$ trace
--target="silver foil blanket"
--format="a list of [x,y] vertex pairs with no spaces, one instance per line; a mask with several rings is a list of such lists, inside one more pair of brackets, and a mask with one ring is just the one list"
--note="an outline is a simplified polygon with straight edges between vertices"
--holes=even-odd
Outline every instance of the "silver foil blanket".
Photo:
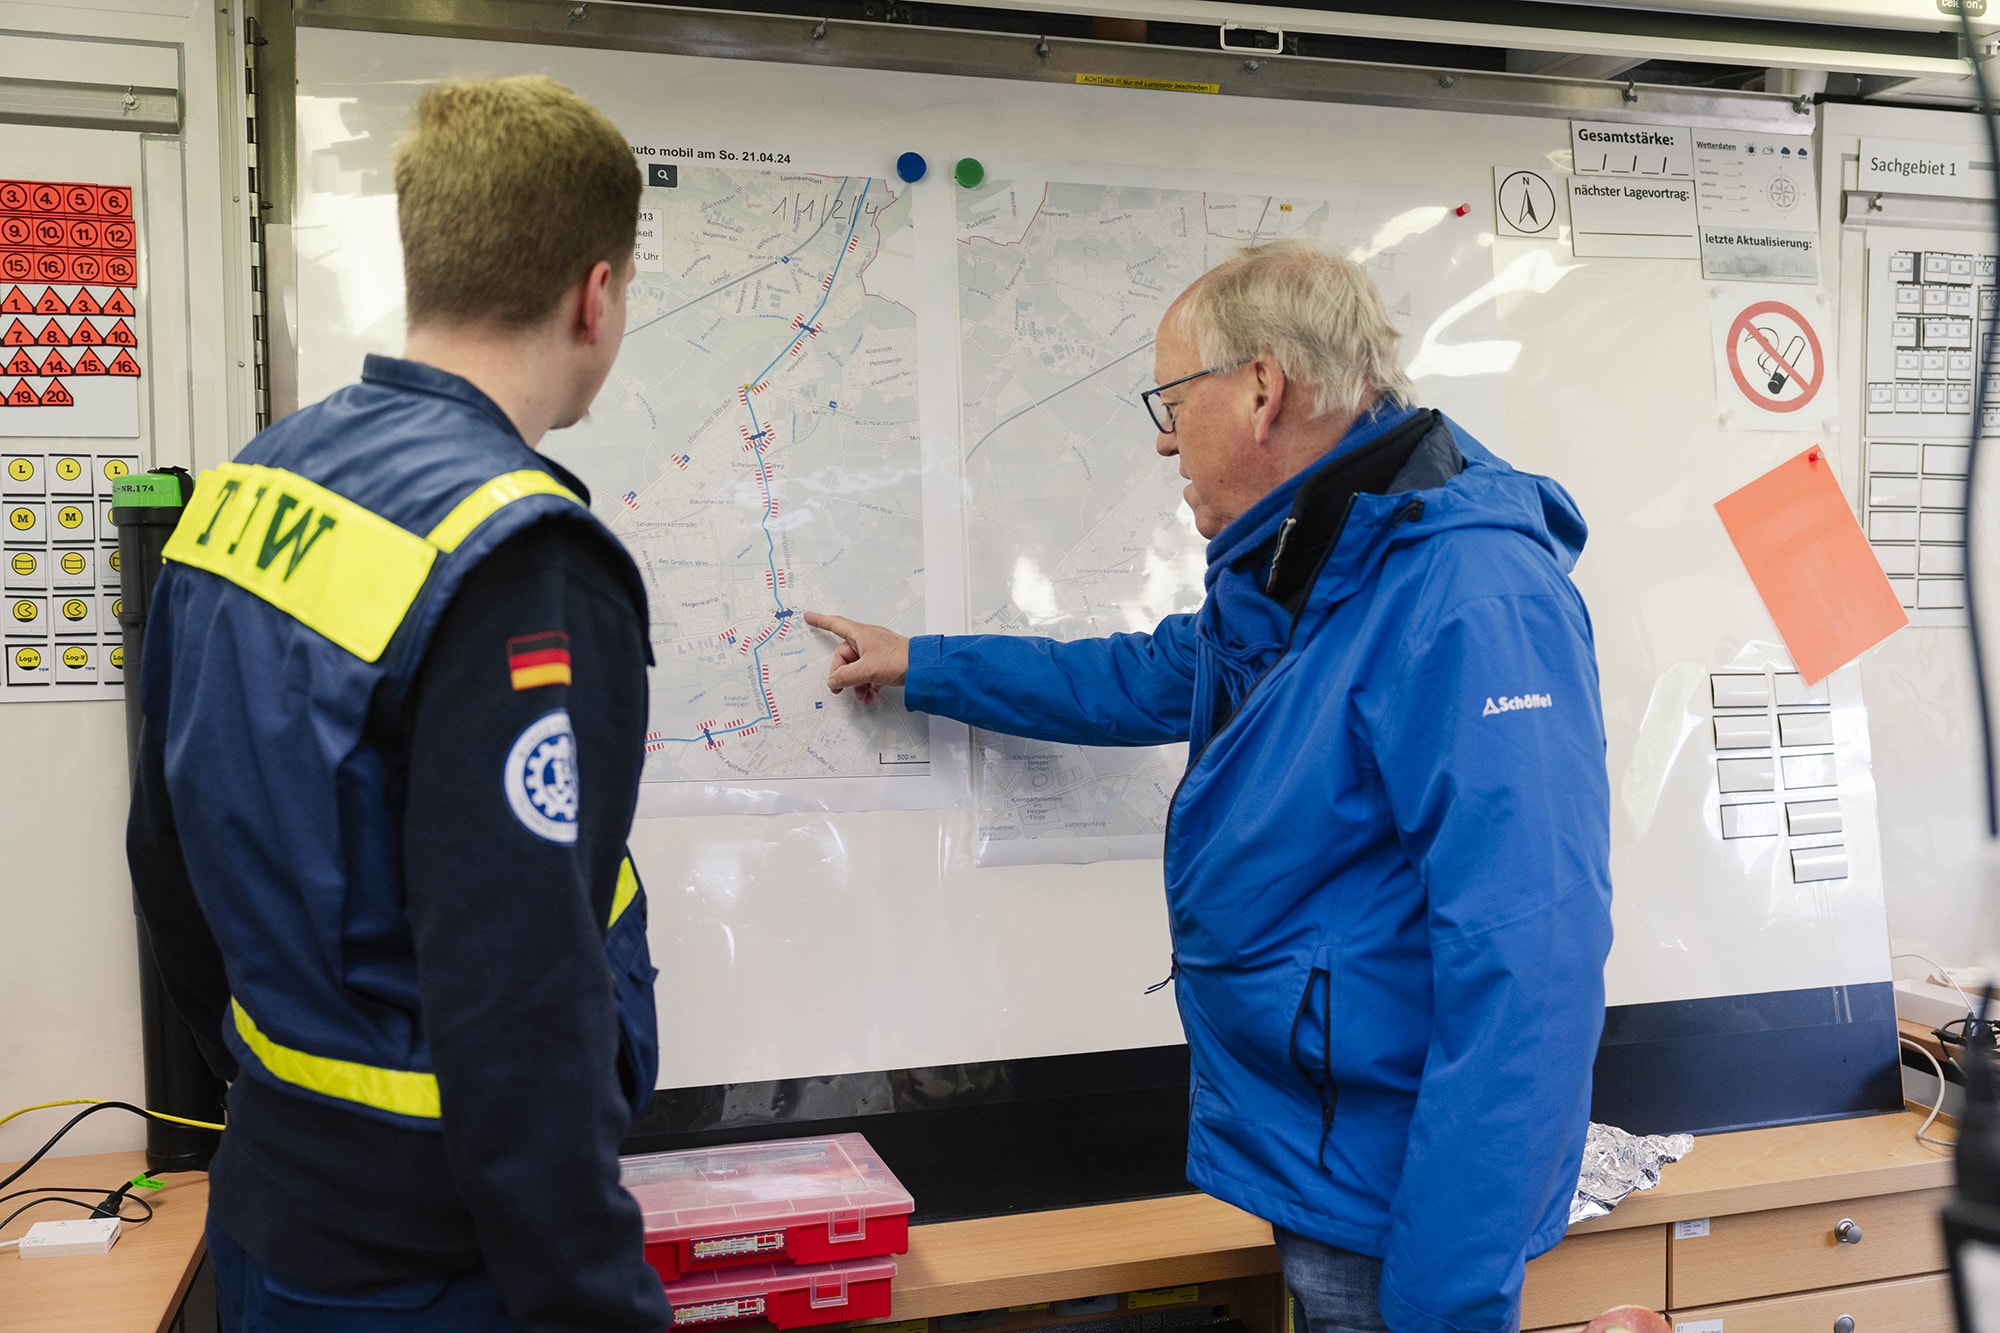
[[1636,1136],[1618,1128],[1593,1122],[1588,1125],[1588,1134],[1577,1187],[1569,1213],[1570,1224],[1605,1215],[1630,1193],[1651,1188],[1658,1183],[1662,1165],[1679,1160],[1692,1150],[1695,1140],[1688,1134]]

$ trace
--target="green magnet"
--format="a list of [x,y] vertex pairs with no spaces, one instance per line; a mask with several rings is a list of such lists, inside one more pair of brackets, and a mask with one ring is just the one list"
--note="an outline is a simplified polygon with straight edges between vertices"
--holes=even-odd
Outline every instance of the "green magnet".
[[954,168],[954,178],[960,186],[968,189],[976,187],[982,183],[985,177],[985,169],[977,159],[968,157],[959,159]]

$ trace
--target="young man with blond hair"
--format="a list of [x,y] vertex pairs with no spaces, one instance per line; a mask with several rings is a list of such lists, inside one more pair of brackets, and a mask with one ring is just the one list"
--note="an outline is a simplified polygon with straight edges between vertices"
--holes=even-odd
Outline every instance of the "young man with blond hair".
[[600,113],[548,78],[510,78],[427,90],[395,167],[409,315],[405,358],[367,357],[358,383],[276,424],[203,479],[167,548],[141,668],[145,726],[127,844],[140,906],[170,994],[230,1087],[227,1130],[212,1168],[208,1244],[226,1330],[661,1330],[669,1318],[660,1280],[643,1261],[639,1210],[618,1183],[617,1145],[656,1083],[657,1052],[643,894],[624,850],[640,775],[649,655],[643,582],[573,476],[535,451],[546,431],[578,421],[604,382],[622,337],[641,182],[624,137]]
[[1609,942],[1608,783],[1591,623],[1568,574],[1586,536],[1581,516],[1555,481],[1515,471],[1439,413],[1415,408],[1386,309],[1358,265],[1300,242],[1258,247],[1199,278],[1166,313],[1156,344],[1157,387],[1144,394],[1161,456],[1178,458],[1196,528],[1209,540],[1206,601],[1146,633],[1072,642],[994,635],[917,637],[813,613],[807,622],[840,635],[829,685],[862,693],[905,683],[908,706],[999,731],[1088,746],[1190,742],[1189,768],[1172,802],[1163,856],[1177,991],[1193,1071],[1188,1164],[1192,1183],[1273,1223],[1285,1275],[1314,1333],[1505,1333],[1517,1327],[1524,1263],[1563,1237],[1584,1144]]

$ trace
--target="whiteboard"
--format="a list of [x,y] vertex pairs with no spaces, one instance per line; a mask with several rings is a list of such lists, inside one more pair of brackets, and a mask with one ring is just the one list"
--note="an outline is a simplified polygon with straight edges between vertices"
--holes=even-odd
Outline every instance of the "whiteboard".
[[[1816,442],[1833,443],[1834,412],[1774,432],[1724,430],[1714,388],[1712,290],[1692,261],[1572,258],[1567,244],[1493,236],[1492,169],[1532,164],[1567,171],[1570,133],[1562,120],[1221,97],[309,29],[299,31],[297,302],[302,403],[354,380],[363,352],[400,350],[401,310],[389,157],[417,89],[436,78],[544,72],[588,95],[637,142],[739,143],[890,177],[896,154],[915,149],[935,167],[914,189],[915,223],[949,237],[953,182],[936,166],[974,155],[1003,174],[1222,190],[1254,185],[1321,199],[1360,186],[1466,208],[1466,243],[1479,262],[1437,277],[1431,299],[1477,311],[1495,355],[1467,374],[1419,376],[1419,400],[1444,402],[1520,468],[1553,474],[1578,500],[1593,534],[1575,578],[1594,615],[1609,743],[1617,939],[1607,977],[1611,1004],[1625,1005],[1880,982],[1889,975],[1865,706],[1852,667],[1809,703],[1835,738],[1821,779],[1843,813],[1847,873],[1837,880],[1796,883],[1785,839],[1724,839],[1715,735],[1717,675],[1756,676],[1785,698],[1788,658],[1711,507],[1713,501]],[[631,843],[651,893],[663,1036],[662,1086],[678,1087],[1153,1046],[1181,1039],[1171,994],[1144,992],[1167,974],[1169,949],[1157,860],[980,866],[974,814],[962,785],[941,809],[811,809],[639,819]],[[955,365],[925,361],[924,468],[949,525],[963,448],[953,415]],[[926,584],[929,629],[963,628],[964,581]],[[968,772],[963,730],[933,725],[933,764],[947,775]],[[949,280],[923,287],[925,300],[953,301]],[[785,96],[743,97],[743,88],[783,87]]]
[[[1883,862],[1892,946],[1897,953],[1921,954],[1953,968],[1978,961],[1993,905],[1985,886],[1981,762],[1968,641],[1962,624],[1924,624],[1920,613],[1911,627],[1866,655],[1861,662],[1882,796]],[[1898,107],[1834,106],[1828,108],[1824,134],[1829,172],[1822,182],[1824,231],[1843,259],[1842,325],[1857,372],[1843,385],[1842,454],[1848,491],[1860,501],[1866,485],[1866,448],[1872,439],[1902,439],[1895,430],[1869,431],[1865,408],[1866,308],[1871,253],[1908,249],[1942,238],[1955,250],[1986,252],[1992,248],[1990,211],[1957,201],[1887,200],[1880,214],[1860,203],[1841,216],[1844,193],[1856,188],[1859,141],[1878,138],[1964,145],[1976,179],[1990,180],[1990,153],[1981,120],[1971,113]],[[1934,971],[1928,962],[1911,956],[1897,964],[1898,976],[1921,977]],[[1979,537],[1989,555],[2000,532],[1988,511]],[[1965,439],[1965,417],[1954,417],[1959,443]],[[1943,439],[1941,430],[1911,437]]]

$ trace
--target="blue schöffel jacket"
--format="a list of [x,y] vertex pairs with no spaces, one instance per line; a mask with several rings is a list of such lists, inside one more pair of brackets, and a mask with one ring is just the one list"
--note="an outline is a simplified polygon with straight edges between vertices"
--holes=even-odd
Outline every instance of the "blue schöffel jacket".
[[1395,1333],[1499,1333],[1517,1326],[1524,1262],[1561,1239],[1579,1168],[1603,1009],[1602,971],[1611,938],[1605,745],[1590,618],[1568,576],[1587,532],[1570,498],[1553,480],[1515,471],[1438,413],[1389,407],[1363,418],[1327,457],[1268,496],[1209,543],[1205,604],[1143,633],[1065,643],[1014,636],[926,636],[912,642],[907,704],[1005,733],[1097,746],[1191,742],[1190,765],[1172,804],[1163,857],[1180,1009],[1193,1063],[1188,1179],[1203,1190],[1295,1232],[1384,1259],[1380,1308]]

